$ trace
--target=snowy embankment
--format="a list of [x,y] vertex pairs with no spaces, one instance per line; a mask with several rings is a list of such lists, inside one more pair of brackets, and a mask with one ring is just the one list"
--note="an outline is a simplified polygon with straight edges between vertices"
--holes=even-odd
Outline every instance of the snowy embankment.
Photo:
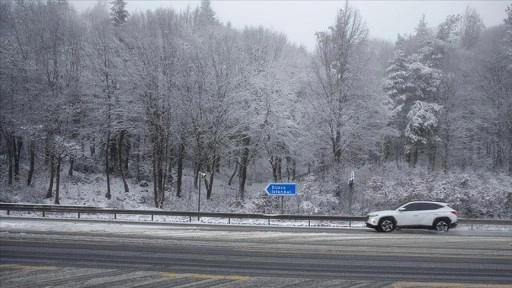
[[[506,175],[487,172],[460,171],[440,172],[429,172],[424,169],[400,169],[391,164],[379,168],[368,166],[355,170],[356,183],[354,191],[352,215],[360,216],[372,211],[393,208],[404,202],[416,200],[433,200],[446,202],[459,211],[459,218],[488,219],[512,219],[512,178]],[[281,214],[281,198],[267,197],[263,191],[268,182],[249,181],[246,187],[245,200],[241,206],[237,198],[237,184],[227,185],[231,171],[222,171],[216,176],[212,198],[207,201],[204,186],[201,196],[200,206],[198,210],[198,189],[193,186],[193,174],[186,170],[183,179],[183,191],[181,197],[177,197],[173,184],[166,193],[163,209],[169,211],[194,211],[209,212]],[[151,210],[155,208],[151,183],[136,183],[133,178],[128,178],[129,192],[125,192],[120,177],[111,177],[112,199],[105,198],[106,184],[105,176],[100,174],[87,174],[75,172],[73,176],[62,175],[59,200],[61,205],[71,205],[110,208]],[[341,195],[335,196],[336,183],[340,182],[339,173],[327,174],[323,176],[310,175],[297,181],[298,192],[296,196],[284,198],[284,214],[348,215],[346,191],[343,186]],[[16,182],[10,187],[5,186],[0,189],[0,202],[11,203],[54,204],[55,193],[51,199],[44,199],[47,191],[48,180],[43,173],[37,173],[33,185],[28,187],[21,180]],[[266,220],[231,219],[232,224],[269,225]],[[154,221],[189,222],[189,217],[173,217],[155,216]],[[132,221],[151,221],[151,216],[118,215],[118,219],[126,219]],[[271,225],[307,226],[309,222],[280,222],[272,220]],[[348,227],[348,223],[311,223],[316,226]],[[201,218],[201,223],[215,223],[226,224],[229,220]],[[113,219],[113,215],[82,215],[82,217]],[[76,217],[76,215],[66,215],[62,217]],[[358,223],[350,223],[357,228]]]

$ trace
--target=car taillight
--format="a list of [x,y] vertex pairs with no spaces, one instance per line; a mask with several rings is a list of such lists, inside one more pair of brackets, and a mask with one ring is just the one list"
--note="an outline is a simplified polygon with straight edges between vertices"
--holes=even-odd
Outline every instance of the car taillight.
[[457,211],[456,210],[452,210],[451,213],[455,215],[457,215]]

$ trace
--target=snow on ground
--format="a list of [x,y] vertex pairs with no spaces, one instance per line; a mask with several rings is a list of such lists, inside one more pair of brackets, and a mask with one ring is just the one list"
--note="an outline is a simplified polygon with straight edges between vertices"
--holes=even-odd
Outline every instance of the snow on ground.
[[[442,174],[443,181],[438,181],[440,176],[435,173],[430,174],[420,169],[409,171],[404,174],[393,166],[380,170],[367,170],[361,169],[356,172],[359,176],[357,189],[354,198],[354,215],[360,216],[370,211],[388,209],[405,200],[430,200],[426,195],[434,199],[444,199],[460,212],[459,218],[506,218],[507,213],[500,214],[508,204],[507,195],[512,195],[512,186],[508,176],[487,173],[478,177],[472,173],[462,174],[458,173]],[[185,169],[183,179],[183,191],[181,197],[177,197],[174,185],[170,185],[170,190],[166,192],[163,211],[186,211],[252,213],[281,214],[280,197],[270,198],[273,203],[263,210],[255,203],[262,200],[261,194],[268,183],[263,176],[249,177],[246,187],[245,202],[242,206],[236,200],[238,183],[227,185],[232,171],[222,170],[215,177],[213,196],[210,200],[206,200],[206,189],[202,185],[201,206],[198,210],[198,189],[193,186],[193,172]],[[128,178],[129,192],[124,192],[123,184],[120,178],[115,175],[111,176],[111,199],[105,198],[106,178],[101,174],[88,174],[75,171],[73,176],[67,176],[67,166],[63,167],[59,199],[61,205],[71,205],[125,209],[155,210],[152,183],[137,183],[134,178]],[[325,200],[332,193],[329,187],[336,179],[309,176],[298,183],[299,191],[297,196],[288,196],[284,198],[284,214],[305,214],[312,213],[324,215],[347,215],[344,202],[336,204],[337,198],[333,196],[330,202]],[[44,199],[48,186],[48,174],[36,171],[34,182],[29,188],[21,178],[10,187],[3,186],[0,190],[0,202],[13,203],[54,204],[55,193],[51,199]],[[185,217],[169,217],[155,216],[153,221],[181,223],[192,221],[198,223],[227,224],[229,219],[203,218],[199,221]],[[267,220],[231,219],[231,224],[248,225],[268,225]],[[308,221],[280,221],[272,220],[270,225],[308,226]],[[118,219],[133,221],[151,221],[151,216],[118,215]],[[338,223],[312,221],[311,225],[321,227],[348,227],[349,223]],[[114,215],[87,215],[82,214],[80,218],[113,220]],[[473,229],[483,229],[496,230],[511,229],[505,226],[474,225]],[[350,225],[357,228],[364,228],[364,223],[350,223]],[[67,218],[77,218],[75,214],[57,216]],[[315,207],[304,211],[304,203]],[[472,229],[462,225],[456,229]],[[33,212],[15,215],[34,215]],[[463,214],[469,210],[475,215]],[[479,179],[492,179],[480,182]],[[308,192],[305,186],[311,186]]]
[[[384,238],[391,237],[409,238],[413,239],[421,235],[440,236],[434,231],[398,231],[394,233],[373,233],[369,230],[366,234],[361,226],[357,229],[364,233],[357,232],[339,233],[346,228],[339,230],[331,230],[315,229],[302,232],[298,230],[292,230],[288,231],[260,228],[248,230],[242,229],[230,230],[208,225],[163,225],[155,223],[147,223],[143,225],[139,222],[115,221],[111,222],[95,221],[81,221],[69,219],[65,221],[54,219],[45,219],[49,221],[39,221],[35,219],[31,219],[12,217],[0,217],[0,234],[11,233],[21,233],[34,235],[34,237],[58,238],[60,234],[54,232],[70,232],[81,238],[86,237],[102,237],[106,234],[131,235],[142,239],[146,235],[152,237],[170,237],[174,239],[189,238],[200,240],[234,240],[238,239],[256,241],[266,239],[284,240],[291,241],[299,239],[307,239],[314,241],[349,239]],[[500,237],[512,237],[512,230],[508,229],[494,231],[482,230],[455,229],[446,234],[452,236],[487,236],[492,235]],[[286,225],[291,223],[281,223]]]

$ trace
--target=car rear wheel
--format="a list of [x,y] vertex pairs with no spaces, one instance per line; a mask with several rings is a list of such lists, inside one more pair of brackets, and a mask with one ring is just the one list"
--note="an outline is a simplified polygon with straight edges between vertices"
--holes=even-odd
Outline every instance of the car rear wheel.
[[380,232],[392,232],[395,228],[395,222],[390,218],[382,218],[379,223],[379,227],[378,227]]
[[450,226],[448,221],[444,219],[439,219],[435,221],[433,227],[434,225],[434,229],[438,232],[448,232]]

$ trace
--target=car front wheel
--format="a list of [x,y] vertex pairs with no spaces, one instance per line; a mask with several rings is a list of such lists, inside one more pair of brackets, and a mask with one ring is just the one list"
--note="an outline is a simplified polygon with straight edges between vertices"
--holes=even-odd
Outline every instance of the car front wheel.
[[443,219],[439,219],[434,222],[434,229],[438,232],[447,232],[449,229],[449,222]]
[[379,223],[379,227],[381,232],[392,232],[395,228],[395,224],[393,220],[389,218],[383,218]]

